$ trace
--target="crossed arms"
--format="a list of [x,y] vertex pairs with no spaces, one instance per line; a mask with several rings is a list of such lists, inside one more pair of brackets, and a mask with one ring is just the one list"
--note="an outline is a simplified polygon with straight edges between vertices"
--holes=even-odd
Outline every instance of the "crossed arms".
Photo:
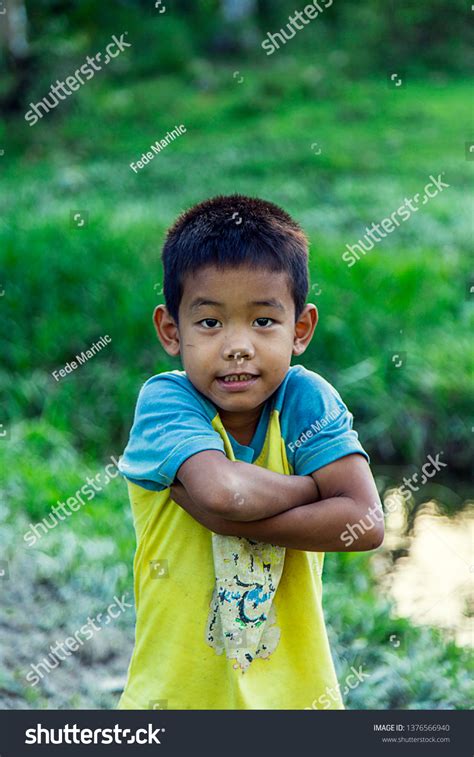
[[350,551],[363,551],[375,549],[383,542],[383,518],[370,518],[374,508],[381,508],[379,497],[370,469],[365,459],[360,454],[350,454],[316,471],[310,476],[287,475],[273,472],[259,466],[239,461],[230,461],[221,451],[207,450],[191,456],[180,467],[171,489],[171,497],[196,520],[213,532],[230,536],[240,536],[290,548],[311,551],[349,551],[341,535],[347,527],[369,517],[369,528],[360,528],[361,534],[351,545]]

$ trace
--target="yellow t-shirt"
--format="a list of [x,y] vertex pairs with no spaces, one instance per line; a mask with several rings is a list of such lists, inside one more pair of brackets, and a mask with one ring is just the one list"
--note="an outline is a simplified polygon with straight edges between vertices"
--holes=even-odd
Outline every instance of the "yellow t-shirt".
[[[304,709],[323,696],[333,709],[343,709],[327,637],[322,606],[322,574],[324,554],[266,545],[238,537],[225,537],[211,533],[172,500],[164,476],[159,491],[143,488],[147,475],[136,465],[143,480],[139,486],[125,454],[122,470],[126,476],[137,539],[137,548],[134,561],[134,583],[136,610],[136,639],[125,688],[118,705],[120,709]],[[363,452],[339,395],[332,389],[331,400],[325,398],[320,411],[330,417],[326,424],[315,419],[320,439],[304,450],[309,470],[331,461],[326,454],[337,457],[354,452]],[[281,402],[271,403],[262,447],[253,463],[284,475],[295,472],[286,453],[296,445],[288,447],[280,426]],[[236,460],[231,442],[217,412],[211,419],[209,431],[219,438],[228,459]],[[295,365],[292,380],[309,381],[307,370]],[[150,435],[139,425],[138,410],[134,422],[139,436]],[[165,375],[186,380],[184,372],[173,371]],[[316,455],[311,462],[308,449],[312,447]],[[177,444],[186,447],[186,437]],[[196,436],[188,440],[192,449]],[[323,394],[329,392],[325,381]],[[148,422],[152,416],[147,405]],[[160,423],[156,434],[163,433]]]

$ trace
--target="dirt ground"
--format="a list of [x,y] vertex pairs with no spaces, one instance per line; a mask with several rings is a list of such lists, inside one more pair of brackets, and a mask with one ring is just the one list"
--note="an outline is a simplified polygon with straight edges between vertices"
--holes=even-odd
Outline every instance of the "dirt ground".
[[[0,542],[0,709],[115,709],[124,684],[133,642],[134,607],[127,608],[117,620],[108,619],[102,626],[96,622],[91,638],[81,637],[83,643],[75,650],[58,662],[57,655],[51,659],[58,665],[47,672],[40,666],[41,679],[35,686],[31,664],[36,665],[50,654],[50,647],[74,635],[87,621],[88,617],[95,618],[99,612],[104,613],[116,594],[120,599],[124,594],[108,590],[104,576],[96,575],[97,590],[86,592],[82,589],[81,575],[73,576],[62,582],[58,570],[58,560],[45,555],[31,554],[22,549],[7,552],[9,559],[3,560],[6,550],[3,538]],[[133,605],[133,593],[127,592],[125,603]],[[30,671],[30,680],[25,679]]]

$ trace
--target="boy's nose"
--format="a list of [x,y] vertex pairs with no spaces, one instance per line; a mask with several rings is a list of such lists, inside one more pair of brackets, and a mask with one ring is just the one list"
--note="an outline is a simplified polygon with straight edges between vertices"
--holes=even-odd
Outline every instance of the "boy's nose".
[[224,359],[230,361],[236,361],[237,365],[241,365],[245,361],[253,358],[254,354],[254,350],[250,347],[241,346],[238,348],[229,346],[224,348]]

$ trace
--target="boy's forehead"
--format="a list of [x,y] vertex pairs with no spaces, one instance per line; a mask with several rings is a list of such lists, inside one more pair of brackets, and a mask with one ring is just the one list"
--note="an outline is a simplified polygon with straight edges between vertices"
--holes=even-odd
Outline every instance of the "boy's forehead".
[[223,269],[213,266],[207,266],[193,273],[188,274],[184,279],[181,304],[186,311],[195,310],[201,300],[210,300],[232,307],[236,302],[240,304],[261,301],[271,301],[275,304],[280,303],[286,311],[291,306],[293,301],[290,289],[289,275],[284,271],[274,271],[264,268],[255,268],[244,266]]

